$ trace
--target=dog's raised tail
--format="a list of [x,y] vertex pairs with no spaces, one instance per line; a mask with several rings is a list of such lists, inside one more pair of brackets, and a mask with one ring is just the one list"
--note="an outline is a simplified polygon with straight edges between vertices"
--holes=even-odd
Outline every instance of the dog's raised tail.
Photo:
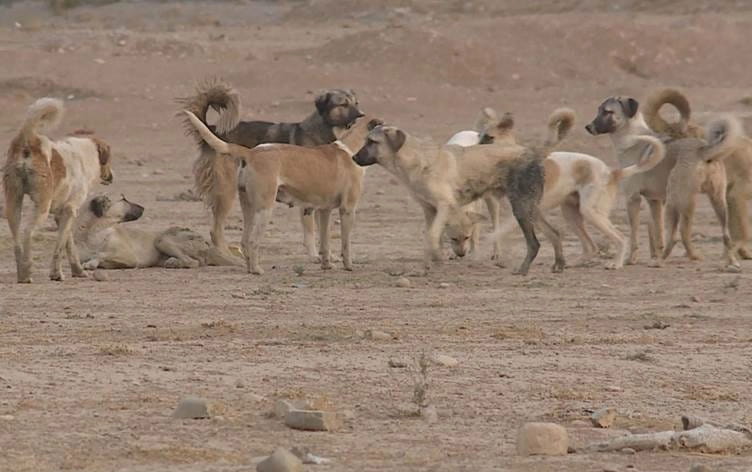
[[[649,127],[658,134],[664,134],[675,138],[687,136],[689,124],[691,114],[691,110],[689,102],[685,95],[676,89],[666,88],[657,91],[650,95],[641,107],[644,118]],[[680,116],[679,121],[675,123],[668,123],[660,114],[660,110],[665,104],[670,104],[679,112]]]
[[635,144],[643,143],[647,145],[646,149],[638,163],[629,166],[622,169],[616,169],[612,171],[612,178],[618,181],[622,179],[627,178],[639,173],[646,172],[652,169],[664,159],[666,152],[665,144],[659,139],[653,136],[647,135],[638,135],[633,137]]
[[711,121],[705,126],[705,134],[707,142],[700,151],[700,155],[704,161],[709,162],[725,158],[735,150],[739,144],[739,138],[743,136],[742,127],[738,119],[729,115],[727,115]]
[[27,114],[21,130],[25,134],[37,134],[43,129],[48,131],[53,129],[58,126],[62,118],[64,108],[62,100],[54,98],[45,97],[37,100],[28,108]]
[[[238,93],[229,85],[220,79],[216,78],[210,78],[198,84],[193,96],[176,99],[182,108],[191,112],[199,118],[202,122],[206,123],[208,109],[214,109],[219,115],[215,128],[218,134],[223,135],[235,128],[239,122],[240,106],[240,99]],[[203,139],[186,120],[186,134],[191,135],[200,145]]]
[[576,115],[572,109],[568,108],[560,108],[553,111],[548,120],[548,135],[544,147],[548,150],[556,145],[564,139],[574,126]]
[[188,122],[196,131],[197,136],[204,142],[210,146],[215,151],[220,154],[229,154],[231,145],[217,137],[195,114],[187,110],[183,112],[186,114]]

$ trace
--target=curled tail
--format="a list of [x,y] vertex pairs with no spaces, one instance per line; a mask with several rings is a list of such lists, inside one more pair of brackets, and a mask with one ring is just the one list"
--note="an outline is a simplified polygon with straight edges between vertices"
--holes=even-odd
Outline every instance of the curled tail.
[[207,144],[216,152],[220,154],[229,154],[231,151],[231,144],[224,141],[219,138],[206,126],[204,122],[197,117],[193,112],[185,110],[184,112],[187,118],[187,122],[194,130],[194,132],[202,142]]
[[743,136],[741,125],[737,118],[730,116],[725,116],[708,122],[705,128],[706,144],[700,149],[700,156],[704,161],[709,162],[725,158],[737,148],[739,143],[739,139]]
[[[178,99],[177,102],[185,109],[197,116],[202,122],[206,123],[206,114],[210,107],[220,114],[215,128],[218,134],[223,135],[235,128],[239,122],[240,100],[238,93],[221,79],[211,78],[197,85],[196,90],[193,96]],[[187,135],[191,136],[201,145],[203,141],[202,137],[198,134],[193,126],[186,120],[185,125]]]
[[64,108],[62,100],[47,97],[41,98],[34,102],[28,109],[26,118],[21,129],[21,134],[38,134],[42,129],[51,130],[58,126],[62,118]]
[[547,126],[548,128],[548,134],[544,146],[545,150],[544,157],[548,154],[549,150],[563,140],[570,131],[574,125],[576,117],[575,112],[569,108],[560,108],[555,110],[549,117]]
[[613,170],[611,175],[614,180],[619,180],[630,177],[636,174],[649,171],[657,165],[664,159],[666,152],[665,144],[659,139],[653,136],[647,135],[638,135],[633,137],[635,145],[641,143],[648,145],[639,162],[622,169],[617,169]]
[[[642,106],[642,112],[646,122],[651,129],[657,133],[667,135],[673,138],[678,138],[687,137],[689,134],[691,111],[689,102],[685,95],[675,89],[668,88],[659,90],[650,95]],[[680,118],[678,122],[674,123],[668,123],[660,114],[660,109],[667,104],[672,105],[680,113]]]

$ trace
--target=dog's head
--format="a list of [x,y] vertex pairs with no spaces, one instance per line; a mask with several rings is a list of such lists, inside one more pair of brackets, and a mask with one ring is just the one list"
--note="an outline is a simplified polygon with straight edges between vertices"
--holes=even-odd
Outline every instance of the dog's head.
[[609,134],[617,131],[628,125],[630,120],[635,117],[638,111],[639,105],[638,101],[633,98],[625,97],[609,97],[599,106],[596,116],[585,128],[591,135]]
[[451,248],[455,255],[461,258],[469,253],[475,232],[479,230],[478,225],[487,219],[481,214],[471,211],[458,210],[449,214],[445,230],[445,235],[450,244]]
[[100,195],[94,197],[85,205],[84,212],[88,213],[98,220],[102,223],[106,223],[110,226],[120,223],[132,221],[139,219],[143,214],[144,210],[143,206],[130,202],[123,196],[118,200],[113,200],[107,195]]
[[353,156],[353,160],[360,166],[369,166],[377,163],[389,169],[395,168],[394,163],[398,158],[400,150],[404,145],[408,136],[401,130],[392,126],[379,125],[370,131],[362,148]]
[[315,104],[317,111],[327,125],[332,127],[349,128],[356,120],[365,115],[359,108],[357,96],[353,90],[332,89],[322,93],[316,97]]
[[497,117],[487,120],[482,128],[477,128],[480,135],[479,145],[480,144],[507,143],[515,145],[516,141],[513,130],[514,126],[514,119],[512,114],[507,112],[500,118]]
[[113,174],[111,166],[111,150],[109,145],[105,142],[97,138],[90,138],[95,145],[97,149],[100,167],[100,180],[103,185],[110,185],[113,181]]
[[339,141],[343,142],[349,149],[354,150],[360,149],[366,141],[368,134],[375,128],[384,124],[383,120],[369,116],[364,116],[364,117],[357,119],[353,125],[348,129],[339,128],[335,130],[335,135]]

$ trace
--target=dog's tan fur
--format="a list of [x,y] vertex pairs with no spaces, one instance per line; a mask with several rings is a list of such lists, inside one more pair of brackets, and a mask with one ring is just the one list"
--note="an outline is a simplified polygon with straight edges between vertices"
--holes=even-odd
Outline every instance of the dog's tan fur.
[[239,195],[244,216],[243,251],[246,258],[248,273],[263,274],[259,261],[259,247],[266,224],[270,217],[275,201],[317,210],[320,238],[319,251],[322,269],[331,269],[329,242],[329,217],[332,209],[339,208],[341,223],[342,260],[345,270],[352,270],[350,239],[354,223],[355,211],[361,195],[364,170],[353,163],[351,148],[361,146],[370,127],[375,126],[379,121],[361,118],[344,137],[332,144],[310,147],[305,147],[288,144],[262,144],[252,149],[223,141],[216,136],[191,112],[186,111],[188,117],[207,144],[218,153],[244,162],[245,166],[239,178]]
[[[42,134],[43,129],[49,130],[55,127],[62,118],[63,102],[52,98],[41,98],[29,107],[27,116],[20,130],[10,143],[3,172],[3,182],[6,207],[6,215],[13,239],[18,283],[30,283],[32,270],[31,242],[37,227],[47,219],[49,212],[53,213],[58,221],[58,235],[52,259],[50,278],[59,281],[63,279],[61,256],[66,251],[73,277],[85,277],[72,236],[72,226],[78,210],[97,180],[108,185],[112,180],[109,146],[103,141],[90,137],[69,137],[55,142]],[[23,199],[27,194],[34,204],[34,214],[26,226],[23,237],[20,233]]]
[[549,118],[549,138],[543,151],[517,145],[495,144],[464,147],[449,144],[439,151],[429,150],[403,131],[394,127],[378,127],[370,133],[366,144],[355,156],[355,161],[364,166],[378,163],[403,182],[423,209],[426,222],[426,244],[425,263],[427,270],[433,261],[441,261],[440,240],[446,224],[448,236],[454,232],[454,227],[469,228],[473,223],[462,209],[465,205],[491,194],[499,198],[507,196],[526,237],[528,253],[516,273],[526,274],[538,251],[539,245],[533,226],[539,224],[554,246],[556,260],[553,269],[557,272],[563,270],[565,264],[558,233],[545,219],[538,209],[538,204],[543,188],[543,169],[540,162],[548,149],[560,141],[571,128],[573,117],[571,110],[558,110]]
[[79,250],[81,263],[85,269],[93,270],[98,268],[109,269],[143,268],[147,267],[192,268],[208,265],[238,265],[241,259],[234,260],[224,255],[199,234],[186,228],[174,227],[159,232],[143,230],[122,223],[139,219],[145,208],[122,198],[114,201],[108,195],[98,195],[88,200],[81,208],[74,232],[74,240]]
[[[728,221],[730,237],[734,246],[738,248],[738,255],[745,259],[752,259],[752,253],[746,245],[750,238],[750,227],[747,201],[752,198],[752,139],[746,136],[740,136],[738,147],[723,160],[727,178],[726,199],[728,210]],[[656,133],[676,139],[691,137],[704,138],[704,129],[691,121],[691,109],[688,100],[684,94],[677,90],[668,88],[656,91],[647,99],[643,112],[646,122]],[[667,122],[660,114],[660,109],[668,104],[676,108],[680,115],[679,121],[672,123]]]
[[[674,246],[677,227],[681,225],[682,240],[690,260],[699,258],[691,242],[691,228],[696,194],[702,191],[707,194],[716,213],[723,232],[724,252],[727,268],[738,268],[739,264],[728,232],[726,198],[726,172],[722,161],[736,148],[740,134],[740,124],[730,116],[709,123],[706,129],[708,141],[692,138],[666,141],[666,157],[650,171],[625,179],[624,186],[628,201],[628,214],[630,225],[630,263],[636,262],[637,236],[641,196],[646,198],[650,204],[652,219],[650,228],[651,253],[654,265],[661,265]],[[632,98],[610,97],[601,104],[595,119],[585,128],[593,134],[609,134],[616,149],[621,166],[632,165],[644,151],[643,146],[634,146],[634,135],[656,135],[647,125],[642,114],[638,109],[639,103]],[[669,240],[664,249],[663,228],[664,204],[666,208],[666,220],[669,225]]]

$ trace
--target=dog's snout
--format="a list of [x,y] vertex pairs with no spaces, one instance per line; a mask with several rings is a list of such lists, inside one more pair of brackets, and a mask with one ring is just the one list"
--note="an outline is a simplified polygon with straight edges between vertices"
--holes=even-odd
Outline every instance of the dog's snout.
[[360,110],[358,108],[357,113],[357,117],[360,118],[365,116],[365,113],[364,113]]
[[590,123],[585,126],[585,129],[589,134],[594,135],[596,134],[595,131],[593,124],[594,123]]
[[144,207],[133,203],[129,203],[129,208],[125,216],[125,222],[132,221],[139,219],[143,215],[144,211]]

